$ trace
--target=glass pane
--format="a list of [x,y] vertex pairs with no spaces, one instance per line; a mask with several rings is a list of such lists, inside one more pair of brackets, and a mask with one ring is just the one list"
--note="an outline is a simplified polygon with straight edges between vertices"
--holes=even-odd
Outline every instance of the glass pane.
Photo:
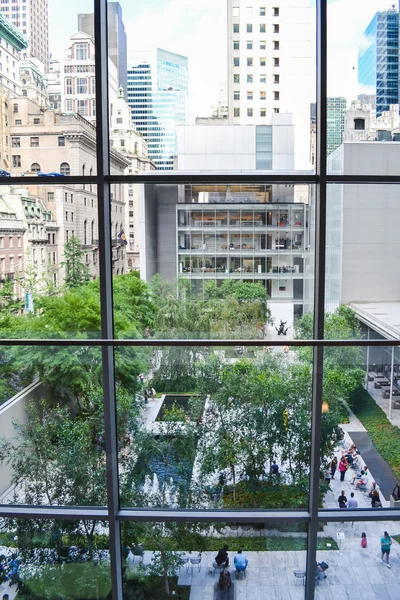
[[[371,326],[386,337],[399,337],[398,299],[399,293],[397,282],[397,243],[398,237],[397,224],[399,187],[395,185],[329,185],[327,200],[326,288],[326,310],[330,315],[340,307],[349,307],[356,313],[357,319],[363,322],[372,321]],[[326,328],[326,336],[332,339],[349,339],[360,336],[356,322],[350,318],[337,326],[335,333]],[[349,314],[348,308],[342,308],[343,314]]]
[[14,187],[4,192],[1,201],[0,230],[0,337],[21,337],[30,338],[53,337],[100,337],[100,317],[98,229],[98,219],[96,186],[87,183],[79,185],[40,186]]
[[[355,346],[324,348],[324,371],[322,411],[323,435],[321,445],[321,488],[324,508],[368,508],[379,509],[399,507],[396,498],[400,498],[400,491],[396,483],[400,474],[396,455],[400,445],[397,410],[400,406],[398,384],[398,348],[393,350],[389,347],[370,347],[362,348]],[[345,320],[345,311],[327,316],[327,326],[331,327]],[[378,339],[374,332],[365,325],[359,331],[365,338]]]
[[[293,339],[295,322],[301,315],[310,313],[313,309],[314,253],[314,189],[307,185],[148,185],[117,185],[112,213],[113,272],[117,295],[116,310],[120,309],[121,296],[134,281],[139,305],[149,307],[144,312],[139,309],[125,325],[135,325],[139,333],[158,337],[209,337],[283,339]],[[140,269],[141,277],[149,287],[141,286],[132,271]],[[153,301],[151,312],[148,301],[149,289]],[[116,277],[130,272],[123,280]]]
[[[289,597],[298,600],[303,600],[305,593],[304,583],[305,579],[307,536],[307,526],[302,523],[207,523],[144,523],[125,523],[121,524],[124,562],[125,586],[125,598],[154,596],[161,597],[166,593],[181,599],[198,598],[215,598],[221,593],[227,597],[245,597],[253,599]],[[323,556],[332,557],[337,543],[330,537],[320,537],[318,541],[318,548],[332,550],[322,552]]]
[[[326,562],[329,567],[321,576],[316,589],[316,598],[321,593],[324,587],[328,587],[333,594],[337,593],[347,594],[350,598],[364,597],[376,598],[381,594],[386,594],[390,597],[395,597],[399,590],[397,558],[398,522],[375,522],[368,519],[360,522],[341,522],[326,524],[321,524],[326,532],[336,539],[340,535],[338,540],[339,552],[317,552],[317,559],[319,563]],[[333,574],[342,567],[343,572],[340,585],[333,581]],[[346,565],[341,565],[351,547],[352,561]],[[361,570],[366,571],[361,585],[356,575]],[[392,541],[389,554],[385,550]],[[383,546],[385,552],[382,556],[381,550]],[[394,568],[387,569],[387,564]]]
[[311,365],[305,360],[296,360],[296,352],[276,349],[272,352],[265,346],[251,348],[236,347],[232,348],[164,347],[153,350],[117,349],[116,354],[117,370],[129,372],[131,384],[121,380],[117,396],[121,502],[123,506],[148,506],[240,509],[259,508],[307,508],[310,440]]
[[[3,21],[1,84],[10,95],[4,106],[8,113],[6,118],[5,142],[0,167],[0,175],[5,176],[87,176],[96,174],[95,82],[94,27],[84,27],[76,11],[68,9],[55,0],[47,2],[35,2],[30,8],[26,2],[2,2],[1,13]],[[93,0],[83,0],[79,5],[79,11],[93,13]],[[120,162],[113,157],[112,161],[121,168]]]
[[0,347],[0,413],[0,502],[6,504],[12,503],[34,505],[106,505],[106,477],[101,349],[82,347],[48,347],[42,346],[16,347]]
[[[123,0],[118,4],[109,1],[110,102],[112,106],[111,139],[112,148],[132,157],[132,173],[148,169],[189,171],[247,171],[252,170],[289,172],[311,168],[310,149],[310,104],[315,101],[315,65],[313,61],[315,41],[314,13],[307,1],[280,7],[278,15],[270,7],[263,16],[255,9],[249,24],[245,2],[208,4],[206,12],[201,4],[187,6],[178,19],[173,4],[165,0],[148,8]],[[168,28],[156,29],[151,25],[161,17],[170,24]],[[127,54],[126,43],[131,39],[136,41]],[[207,31],[207,45],[203,40]]]
[[[394,149],[391,144],[381,143],[398,139],[399,113],[398,57],[399,37],[399,20],[397,4],[386,4],[377,0],[364,3],[362,15],[354,13],[354,18],[348,18],[355,4],[350,0],[344,0],[340,2],[331,2],[328,7],[328,98],[327,133],[328,173],[348,175],[392,175],[396,173],[396,160],[393,155]],[[352,24],[344,31],[342,25],[347,22]],[[341,35],[336,35],[341,29]]]
[[107,600],[111,587],[108,532],[108,527],[90,520],[84,521],[17,519],[0,519],[1,556],[0,561],[0,593],[4,594],[3,598],[38,599],[49,600],[56,597],[78,600],[84,598],[88,600]]

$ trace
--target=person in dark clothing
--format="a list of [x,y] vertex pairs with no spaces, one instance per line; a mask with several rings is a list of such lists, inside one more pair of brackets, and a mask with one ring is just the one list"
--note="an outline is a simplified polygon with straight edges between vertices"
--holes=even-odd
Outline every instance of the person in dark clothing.
[[219,580],[219,585],[222,589],[226,591],[227,590],[231,587],[232,583],[231,576],[229,572],[230,571],[223,570],[220,575]]
[[274,475],[278,475],[279,473],[279,468],[275,460],[271,466],[271,473]]
[[342,491],[341,494],[338,499],[339,507],[339,508],[343,509],[347,508],[347,498],[344,491]]
[[222,566],[226,569],[229,565],[229,557],[227,551],[229,546],[225,545],[222,549],[220,549],[216,557],[215,558],[215,562],[216,562],[218,566]]

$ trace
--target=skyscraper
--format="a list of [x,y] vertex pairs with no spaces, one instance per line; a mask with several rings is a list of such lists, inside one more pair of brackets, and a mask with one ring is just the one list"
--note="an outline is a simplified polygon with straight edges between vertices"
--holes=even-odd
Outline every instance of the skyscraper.
[[296,131],[295,145],[295,168],[309,168],[309,146],[310,142],[309,111],[312,100],[311,45],[312,44],[310,0],[263,0],[262,5],[251,0],[228,0],[228,90],[229,120],[230,124],[269,124],[272,113],[283,112],[292,112]]
[[399,96],[399,14],[395,8],[389,10],[377,12],[366,29],[359,47],[358,62],[358,82],[361,87],[360,92],[366,94],[376,94],[376,116],[380,116],[382,112],[388,110],[390,105],[398,104]]
[[149,156],[159,170],[173,170],[173,157],[176,153],[176,126],[188,124],[188,58],[159,48],[154,50],[137,52],[132,58],[132,66],[128,71],[128,102],[132,112],[132,119],[138,130],[144,137],[148,143]]
[[0,12],[25,36],[29,39],[30,43],[28,48],[23,51],[23,58],[36,57],[44,64],[46,73],[48,69],[49,53],[48,18],[48,0],[32,0],[28,2],[25,0],[1,0]]
[[[125,32],[125,28],[122,17],[122,9],[119,2],[108,2],[108,47],[109,57],[118,70],[118,86],[123,88],[125,97],[127,96],[127,37]],[[78,31],[86,33],[93,39],[95,38],[94,31],[94,13],[86,13],[84,14],[78,14]]]
[[340,146],[343,140],[344,125],[347,103],[345,97],[328,97],[327,102],[327,155],[331,154],[338,146]]

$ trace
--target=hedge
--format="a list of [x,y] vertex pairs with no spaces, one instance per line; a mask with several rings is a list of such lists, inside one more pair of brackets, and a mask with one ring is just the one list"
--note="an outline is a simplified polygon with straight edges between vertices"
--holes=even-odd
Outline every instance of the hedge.
[[359,387],[350,394],[349,403],[354,413],[360,420],[366,429],[370,438],[377,451],[392,469],[395,475],[396,479],[400,481],[400,428],[391,424],[383,410],[378,406],[376,402],[364,388]]

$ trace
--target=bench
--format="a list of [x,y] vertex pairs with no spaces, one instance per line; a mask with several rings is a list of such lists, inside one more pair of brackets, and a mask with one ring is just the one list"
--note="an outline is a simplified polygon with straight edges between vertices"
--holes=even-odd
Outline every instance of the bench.
[[375,379],[375,383],[374,385],[375,389],[381,389],[381,387],[386,385],[390,385],[389,381],[385,378],[381,378],[383,379]]

